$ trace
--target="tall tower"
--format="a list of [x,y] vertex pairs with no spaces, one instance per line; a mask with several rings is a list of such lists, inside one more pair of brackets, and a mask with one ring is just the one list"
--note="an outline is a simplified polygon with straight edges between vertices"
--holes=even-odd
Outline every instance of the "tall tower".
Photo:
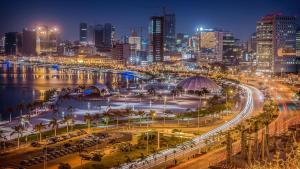
[[300,27],[298,27],[296,34],[296,54],[299,58],[300,56]]
[[162,62],[164,57],[164,17],[160,16],[153,16],[150,18],[149,31],[149,52],[148,57],[150,58],[146,59],[150,62]]
[[176,18],[174,13],[168,13],[164,7],[163,11],[164,17],[164,47],[166,51],[170,52],[174,52],[176,49]]
[[275,68],[274,66],[275,61],[277,61],[288,55],[295,55],[296,41],[296,18],[293,16],[285,16],[281,14],[271,14],[263,17],[258,21],[256,26],[257,50],[257,55],[258,69],[262,71],[269,72],[274,72]]
[[81,44],[87,44],[88,29],[88,27],[87,23],[80,23],[79,28],[79,39]]

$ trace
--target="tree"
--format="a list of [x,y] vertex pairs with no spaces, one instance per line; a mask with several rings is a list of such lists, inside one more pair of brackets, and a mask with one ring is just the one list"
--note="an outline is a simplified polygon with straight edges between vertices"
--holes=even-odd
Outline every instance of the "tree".
[[155,117],[156,117],[156,111],[152,110],[150,110],[149,114],[152,119],[152,123],[153,122]]
[[140,128],[142,125],[142,118],[144,117],[145,113],[145,111],[140,110],[138,111],[137,112],[138,117],[139,115],[140,123]]
[[14,130],[10,133],[10,137],[11,136],[15,134],[17,134],[17,144],[19,149],[20,145],[20,136],[22,136],[24,129],[21,125],[16,125],[18,126],[14,126],[13,129]]
[[46,128],[46,127],[42,122],[38,124],[37,123],[34,127],[34,130],[39,133],[39,140],[41,143],[42,139],[42,130]]
[[246,138],[247,140],[246,130],[247,130],[245,126],[242,124],[238,124],[240,125],[237,125],[236,129],[238,130],[240,134],[241,144],[241,155],[242,159],[245,159],[246,157],[246,144],[247,146],[246,140],[247,142]]
[[88,129],[89,133],[90,131],[91,123],[93,119],[93,117],[88,113],[87,112],[84,116],[84,121],[86,122]]
[[125,112],[128,119],[128,127],[130,130],[131,124],[131,117],[134,113],[135,112],[131,110],[133,109],[127,108]]
[[54,131],[54,135],[55,137],[57,135],[57,131],[56,133],[58,126],[59,128],[59,124],[57,119],[55,118],[51,118],[53,119],[49,122],[48,126],[52,128]]
[[232,162],[233,151],[232,146],[233,140],[231,136],[230,132],[229,130],[227,134],[226,145],[227,159],[227,164],[231,164]]
[[71,166],[67,163],[60,163],[58,167],[58,169],[71,169]]
[[17,105],[17,108],[20,112],[20,116],[24,115],[23,114],[24,109],[25,111],[25,105],[22,103],[21,103]]
[[66,124],[67,128],[67,133],[69,133],[69,127],[73,122],[73,116],[71,114],[67,114],[69,115],[64,116],[64,118],[62,122],[62,123]]
[[95,113],[93,117],[93,118],[96,122],[96,128],[99,124],[99,120],[101,117],[100,113]]
[[118,129],[119,125],[119,118],[122,114],[119,110],[115,110],[113,111],[114,117],[116,117],[117,122],[116,126]]
[[9,118],[10,123],[12,119],[11,113],[12,114],[14,110],[12,109],[14,108],[8,107],[6,110],[6,114],[7,113],[10,115]]
[[3,130],[0,130],[0,146],[1,148],[3,143],[3,149],[5,152],[7,138],[6,135],[5,135]]
[[109,122],[111,115],[109,112],[105,112],[104,114],[103,112],[103,119],[105,123],[106,127],[107,130],[108,128]]

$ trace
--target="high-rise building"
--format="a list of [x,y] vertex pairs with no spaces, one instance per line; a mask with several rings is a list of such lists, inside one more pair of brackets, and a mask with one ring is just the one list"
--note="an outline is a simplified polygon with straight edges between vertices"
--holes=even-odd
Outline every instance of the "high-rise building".
[[99,52],[101,50],[104,48],[104,29],[103,25],[99,24],[95,26],[94,30],[95,46]]
[[163,14],[164,12],[164,47],[166,51],[171,52],[175,52],[176,50],[176,18],[174,13],[167,13],[165,9],[164,8]]
[[299,58],[300,56],[300,27],[298,27],[296,34],[296,54]]
[[160,16],[153,16],[150,18],[149,31],[149,50],[148,59],[146,59],[150,62],[162,62],[164,59],[164,33],[163,35],[164,29],[164,17]]
[[257,44],[256,39],[256,33],[257,32],[253,33],[247,42],[247,52],[256,53]]
[[95,33],[94,26],[90,25],[88,26],[87,37],[87,41],[89,45],[94,45],[95,43]]
[[87,23],[80,23],[79,28],[79,39],[80,43],[85,44],[87,44],[88,38],[88,27]]
[[137,34],[134,30],[131,35],[128,39],[128,42],[130,46],[130,58],[128,59],[128,63],[134,65],[132,64],[137,64],[139,62],[140,58],[139,58],[142,47],[141,49],[141,37],[137,35]]
[[198,30],[197,28],[197,41],[196,45],[198,46],[195,46],[198,53],[198,58],[196,59],[200,62],[222,62],[223,56],[223,40],[224,32],[219,30],[199,28]]
[[28,56],[32,56],[36,55],[36,44],[37,40],[36,36],[36,32],[35,30],[31,30],[26,28],[23,29],[23,33],[22,44],[23,42],[22,54]]
[[105,23],[104,26],[104,46],[107,48],[111,48],[112,46],[112,39],[114,35],[115,34],[112,34],[116,32],[114,30],[116,29],[112,26],[113,25],[109,23]]
[[9,33],[5,33],[5,54],[10,55],[19,55],[21,53],[22,45],[22,35],[20,33],[16,32],[7,32]]
[[275,72],[275,62],[279,61],[284,58],[282,57],[295,55],[296,38],[296,18],[293,16],[285,16],[281,14],[272,14],[262,17],[257,23],[256,28],[257,50],[257,66],[259,70],[267,72]]
[[116,43],[115,47],[113,48],[112,49],[112,57],[114,60],[118,60],[125,64],[127,64],[128,60],[130,56],[130,45],[127,43]]
[[227,65],[237,65],[238,63],[239,55],[240,57],[240,52],[239,47],[237,43],[237,39],[235,39],[234,35],[230,32],[224,32],[223,39],[223,63]]
[[57,53],[58,41],[58,36],[59,32],[57,28],[56,27],[52,27],[50,28],[47,26],[37,26],[36,31],[36,51],[38,55],[52,55]]

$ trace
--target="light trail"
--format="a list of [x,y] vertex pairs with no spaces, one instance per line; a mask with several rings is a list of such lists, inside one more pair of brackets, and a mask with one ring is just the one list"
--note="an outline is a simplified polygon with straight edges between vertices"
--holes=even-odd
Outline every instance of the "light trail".
[[[175,153],[176,158],[184,156],[186,154],[196,150],[204,146],[205,146],[204,140],[205,140],[221,131],[225,131],[229,129],[231,127],[237,124],[242,120],[248,117],[253,111],[254,101],[253,103],[253,88],[249,86],[245,85],[239,85],[245,92],[247,97],[246,102],[244,107],[239,114],[229,121],[221,126],[218,127],[192,140],[195,144],[192,148],[191,146],[190,141],[184,143],[176,146],[177,147],[169,149],[159,152],[155,157],[151,156],[149,156],[143,160],[138,159],[133,162],[124,165],[119,168],[122,169],[133,169],[131,168],[138,169],[152,168],[154,167],[163,164],[166,160],[167,158],[167,161],[173,160],[174,155],[174,151]],[[254,90],[257,93],[262,94],[257,91]],[[189,148],[187,148],[183,149],[184,146]]]

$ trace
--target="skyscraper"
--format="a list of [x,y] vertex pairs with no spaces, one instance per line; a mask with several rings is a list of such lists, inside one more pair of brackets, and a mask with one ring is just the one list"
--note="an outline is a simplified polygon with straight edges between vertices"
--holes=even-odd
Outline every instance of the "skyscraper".
[[296,54],[299,58],[300,56],[300,27],[298,27],[296,34]]
[[164,17],[160,16],[153,16],[150,18],[149,31],[149,50],[148,59],[146,59],[150,62],[162,62],[164,59],[164,33],[163,35],[164,29]]
[[99,24],[95,26],[94,29],[95,46],[99,52],[101,50],[104,48],[104,29],[103,25]]
[[88,27],[87,36],[87,41],[89,45],[94,45],[95,43],[95,33],[94,26],[93,25],[89,25]]
[[236,41],[237,41],[233,35],[233,33],[229,32],[224,32],[223,41],[223,63],[227,65],[237,65],[238,63],[238,57],[240,56],[239,49],[236,43]]
[[105,23],[104,26],[104,45],[106,48],[110,48],[112,47],[112,43],[113,33],[115,33],[114,29],[112,25],[113,24],[107,23]]
[[167,13],[165,9],[164,8],[163,14],[164,12],[164,46],[166,51],[171,52],[175,52],[176,50],[176,21],[175,14],[173,13]]
[[85,44],[87,44],[88,34],[88,27],[87,23],[80,23],[79,28],[79,37],[80,43]]
[[262,71],[271,72],[275,72],[275,62],[280,60],[287,56],[295,55],[296,38],[296,22],[295,24],[296,18],[293,16],[285,16],[281,14],[272,14],[262,17],[257,23],[256,29],[257,45],[257,55],[258,69]]
[[50,55],[57,54],[58,41],[58,37],[59,31],[56,27],[52,27],[50,28],[47,26],[37,26],[36,29],[36,51],[38,55]]
[[222,62],[223,58],[223,40],[224,32],[219,30],[213,29],[208,29],[200,28],[198,29],[197,30],[197,40],[196,47],[198,54],[198,58],[196,59],[200,62]]
[[9,33],[5,33],[5,54],[10,55],[16,55],[20,54],[22,47],[22,37],[20,33],[16,32],[7,32]]
[[22,44],[23,42],[22,54],[28,56],[32,56],[36,55],[36,32],[35,30],[31,30],[26,28],[23,29],[23,33]]

